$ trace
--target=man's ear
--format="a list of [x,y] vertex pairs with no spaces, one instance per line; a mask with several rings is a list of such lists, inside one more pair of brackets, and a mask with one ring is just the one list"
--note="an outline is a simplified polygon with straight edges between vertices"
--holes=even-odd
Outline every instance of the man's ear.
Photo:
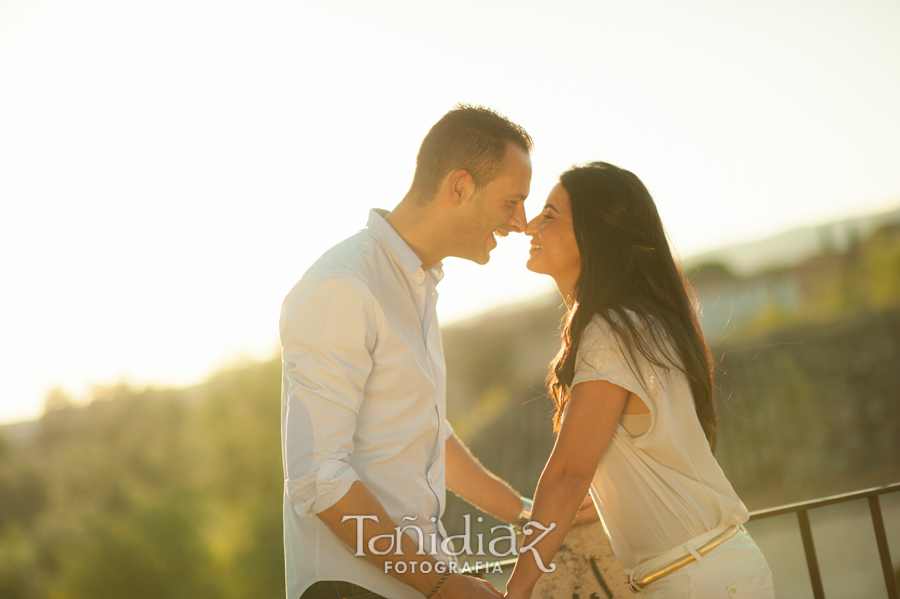
[[464,169],[458,169],[448,174],[445,178],[443,187],[452,204],[456,206],[464,204],[474,194],[475,188],[474,181],[468,171]]

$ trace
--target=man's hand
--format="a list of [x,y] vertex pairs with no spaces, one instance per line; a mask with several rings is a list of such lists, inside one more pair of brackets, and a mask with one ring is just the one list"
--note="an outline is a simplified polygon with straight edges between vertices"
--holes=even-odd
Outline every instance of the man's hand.
[[[369,543],[374,536],[394,537],[396,530],[396,526],[381,503],[361,481],[355,481],[345,495],[330,507],[316,514],[351,550],[357,547],[370,547]],[[394,549],[394,555],[406,555],[411,557],[406,560],[412,563],[419,562],[419,566],[412,568],[401,574],[394,569],[387,570],[386,562],[397,558],[390,555],[363,551],[365,559],[401,582],[410,586],[425,595],[436,586],[443,574],[436,568],[437,560],[432,556],[424,555],[420,558],[411,556],[417,555],[420,548],[413,537],[408,533],[395,536],[401,547]],[[358,515],[375,516],[377,520],[367,520],[362,529],[362,538],[357,538],[359,521],[353,517]],[[421,567],[421,562],[431,562],[430,572],[424,573]],[[442,590],[456,575],[450,575],[435,597],[439,597]],[[493,595],[473,595],[487,598]]]
[[492,599],[503,598],[502,594],[488,582],[483,580],[461,574],[456,573],[450,575],[433,598],[436,599]]
[[583,501],[576,513],[575,519],[573,525],[589,523],[599,520],[599,515],[594,505],[590,494],[588,494]]

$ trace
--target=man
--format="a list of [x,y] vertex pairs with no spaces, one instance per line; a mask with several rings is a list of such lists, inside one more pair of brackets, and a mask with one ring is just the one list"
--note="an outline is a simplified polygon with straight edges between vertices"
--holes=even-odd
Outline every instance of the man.
[[366,228],[326,252],[303,276],[284,301],[280,323],[283,356],[282,437],[285,483],[284,510],[287,598],[386,597],[396,599],[497,597],[497,592],[488,583],[451,571],[440,518],[445,508],[445,488],[508,523],[517,522],[527,502],[478,463],[445,421],[445,368],[435,307],[443,257],[455,256],[486,264],[498,236],[525,230],[524,202],[530,189],[532,140],[522,128],[489,109],[459,105],[434,125],[420,146],[412,188],[392,212],[371,210]]

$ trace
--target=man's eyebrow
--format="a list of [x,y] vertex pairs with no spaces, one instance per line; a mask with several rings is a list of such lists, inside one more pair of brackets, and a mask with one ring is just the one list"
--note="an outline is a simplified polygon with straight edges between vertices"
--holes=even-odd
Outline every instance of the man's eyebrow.
[[549,208],[558,214],[559,214],[559,210],[552,204],[548,202],[548,203],[545,204],[545,208]]

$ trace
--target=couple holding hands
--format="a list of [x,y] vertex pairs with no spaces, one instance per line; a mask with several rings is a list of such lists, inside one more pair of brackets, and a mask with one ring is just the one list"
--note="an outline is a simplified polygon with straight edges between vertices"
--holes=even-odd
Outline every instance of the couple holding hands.
[[[645,598],[774,598],[771,574],[764,557],[742,526],[749,514],[715,460],[716,422],[712,358],[700,328],[695,297],[670,249],[656,206],[644,185],[632,172],[599,161],[565,170],[537,216],[527,221],[523,204],[530,191],[532,140],[524,129],[488,108],[460,105],[439,120],[422,141],[410,190],[393,211],[371,210],[366,228],[325,252],[285,297],[280,322],[282,350],[282,433],[287,599],[469,599],[504,596],[487,582],[460,573],[452,544],[441,523],[447,488],[476,507],[508,523],[525,522],[523,546],[506,589],[506,598],[526,599],[560,547],[571,525],[601,518],[614,554],[625,567],[631,590]],[[498,237],[521,231],[532,238],[527,269],[553,277],[568,309],[559,352],[548,372],[547,387],[556,408],[553,423],[557,438],[531,502],[485,469],[452,431],[445,412],[445,367],[436,312],[437,286],[443,276],[441,260],[451,255],[485,265]]]

